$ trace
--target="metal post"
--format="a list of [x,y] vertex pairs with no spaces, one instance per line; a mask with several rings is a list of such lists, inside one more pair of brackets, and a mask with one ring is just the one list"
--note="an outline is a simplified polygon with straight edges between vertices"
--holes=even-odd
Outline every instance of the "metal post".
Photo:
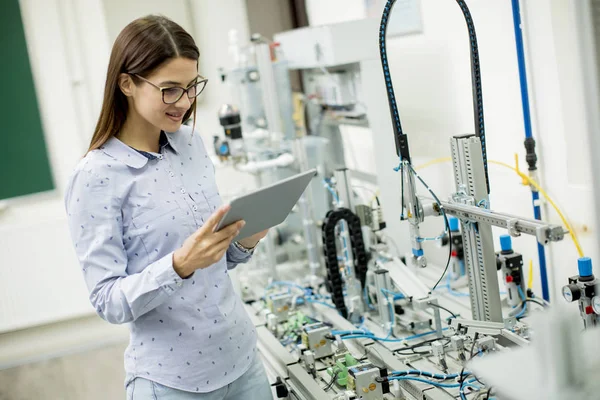
[[[278,275],[276,267],[276,253],[274,239],[274,234],[275,232],[271,229],[267,235],[262,241],[265,246],[265,253],[266,257],[267,267],[273,280],[278,280]],[[256,182],[258,187],[263,187],[262,178],[262,172],[258,171],[255,175]]]
[[353,193],[351,184],[351,180],[350,171],[346,168],[340,168],[342,169],[337,169],[334,173],[336,184],[336,188],[338,193],[338,197],[342,207],[346,208],[354,212],[354,206]]
[[260,82],[264,107],[267,121],[268,129],[270,133],[271,147],[275,147],[278,142],[274,140],[274,134],[282,134],[283,131],[280,116],[279,107],[279,103],[276,86],[269,45],[265,43],[260,43],[255,45],[255,50],[257,65],[260,77]]
[[393,299],[390,300],[387,291],[389,291],[390,285],[390,279],[388,271],[382,267],[374,271],[375,285],[377,293],[378,307],[379,315],[381,323],[381,327],[389,333],[393,328],[392,321],[393,314],[390,311],[390,301],[392,304],[393,309]]
[[[472,223],[468,220],[462,220],[465,261],[468,277],[472,314],[475,320],[500,322],[503,320],[497,275],[496,258],[494,250],[491,224],[485,223]],[[484,166],[480,140],[474,135],[460,136],[451,138],[451,144],[457,194],[453,196],[453,202],[474,206],[489,205]]]
[[[309,185],[304,193],[298,201],[302,216],[302,222],[307,250],[308,255],[309,267],[311,274],[311,280],[320,275],[321,263],[319,253],[319,244],[317,234],[317,228],[315,223],[314,210],[314,203],[312,197],[312,189]],[[299,138],[294,140],[293,147],[295,157],[301,170],[304,171],[309,169],[306,152],[306,147],[304,142],[304,138]]]

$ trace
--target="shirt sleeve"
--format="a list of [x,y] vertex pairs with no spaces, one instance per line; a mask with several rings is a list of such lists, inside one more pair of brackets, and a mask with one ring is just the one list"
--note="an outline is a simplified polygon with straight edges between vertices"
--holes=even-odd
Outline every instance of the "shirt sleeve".
[[68,223],[76,254],[83,272],[88,289],[90,302],[100,317],[111,323],[118,324],[131,322],[163,303],[182,286],[182,278],[174,271],[172,263],[173,252],[147,266],[141,273],[127,274],[128,257],[123,244],[123,227],[121,207],[121,199],[115,195],[116,190],[92,173],[84,170],[79,170],[74,173],[68,185],[65,200]]
[[246,252],[236,246],[235,243],[231,243],[226,253],[227,268],[230,270],[235,268],[238,264],[243,263],[247,263],[251,258],[254,251]]

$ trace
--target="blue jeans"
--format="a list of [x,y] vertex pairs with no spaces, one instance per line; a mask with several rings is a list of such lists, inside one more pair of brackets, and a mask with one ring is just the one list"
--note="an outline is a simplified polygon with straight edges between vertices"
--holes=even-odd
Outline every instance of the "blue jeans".
[[267,378],[263,364],[257,351],[255,359],[248,371],[235,381],[224,387],[208,393],[193,393],[170,388],[152,381],[138,377],[128,384],[127,389],[127,400],[250,400],[272,400],[273,398],[270,385]]

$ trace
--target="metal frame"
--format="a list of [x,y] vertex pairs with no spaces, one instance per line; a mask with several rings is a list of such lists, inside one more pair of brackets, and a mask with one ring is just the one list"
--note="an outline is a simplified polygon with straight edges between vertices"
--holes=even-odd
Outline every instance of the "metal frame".
[[496,212],[486,209],[473,206],[441,201],[446,214],[455,216],[462,219],[478,223],[487,224],[507,229],[511,236],[520,236],[520,234],[526,234],[536,236],[537,240],[542,244],[546,244],[552,241],[558,241],[562,240],[567,232],[562,226],[545,223],[539,220],[529,219],[502,213]]
[[[474,320],[493,321],[498,322],[502,321],[502,309],[497,276],[496,259],[494,249],[491,225],[487,223],[468,226],[471,220],[462,220],[462,232],[464,248],[465,262],[468,278],[472,313]],[[489,203],[485,177],[484,163],[482,153],[480,139],[473,135],[471,136],[459,136],[451,138],[452,155],[457,193],[453,198],[454,202],[470,203],[471,206],[484,202]]]

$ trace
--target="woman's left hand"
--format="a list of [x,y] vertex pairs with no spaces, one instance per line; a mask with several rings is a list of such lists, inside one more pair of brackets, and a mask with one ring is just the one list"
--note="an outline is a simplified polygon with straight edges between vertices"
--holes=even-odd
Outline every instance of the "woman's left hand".
[[257,245],[259,241],[265,237],[268,233],[269,229],[262,231],[244,239],[243,240],[239,240],[238,243],[247,248],[253,248]]

